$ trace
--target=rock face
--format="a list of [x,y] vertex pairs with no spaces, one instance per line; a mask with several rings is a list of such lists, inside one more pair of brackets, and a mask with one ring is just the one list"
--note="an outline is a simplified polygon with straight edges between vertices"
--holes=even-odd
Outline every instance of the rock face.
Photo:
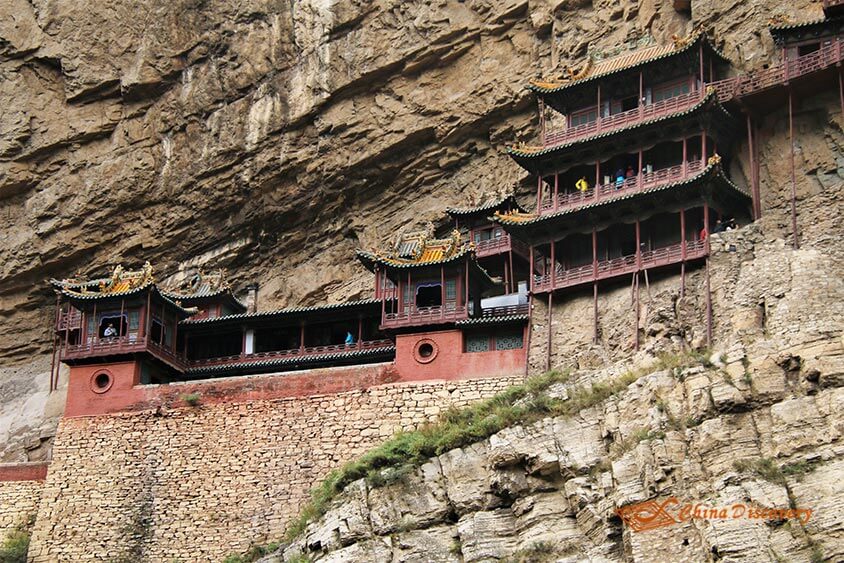
[[[741,346],[713,355],[714,366],[657,371],[636,381],[621,394],[569,418],[548,418],[531,425],[508,428],[479,443],[434,458],[400,482],[377,488],[360,481],[351,484],[322,519],[311,524],[300,538],[265,561],[293,561],[303,553],[317,561],[486,561],[506,559],[532,561],[664,561],[669,552],[672,560],[778,561],[839,560],[843,557],[844,478],[844,389],[838,383],[844,359],[844,343],[839,339],[812,348],[792,349],[778,358],[748,356]],[[673,497],[670,525],[640,532],[623,523],[616,510],[656,498],[660,504]],[[812,509],[805,518],[750,517],[761,508]],[[612,380],[615,371],[609,369],[580,376],[582,381]],[[707,517],[693,508],[697,504],[705,508],[729,508],[725,516]],[[827,369],[810,368],[801,355],[813,354]]]
[[[531,184],[503,152],[506,142],[533,139],[537,129],[531,98],[522,87],[528,78],[651,40],[663,42],[700,24],[709,28],[738,69],[758,68],[774,56],[770,38],[763,30],[771,14],[809,20],[820,12],[818,2],[798,0],[786,6],[772,0],[694,2],[691,20],[666,2],[548,0],[399,2],[247,0],[242,2],[182,0],[48,2],[11,0],[0,6],[0,214],[5,222],[0,244],[0,345],[3,460],[37,459],[47,454],[34,442],[51,433],[57,411],[32,382],[48,360],[53,301],[44,279],[76,272],[95,274],[117,263],[138,264],[150,259],[163,278],[189,266],[227,267],[238,288],[261,281],[261,307],[343,300],[368,294],[371,280],[353,258],[354,248],[379,246],[399,228],[423,221],[443,222],[442,210],[515,183],[527,195]],[[841,123],[818,106],[798,115],[798,196],[805,201],[840,183],[841,163],[828,155],[841,144]],[[771,224],[786,232],[784,121],[780,116],[763,124],[761,134],[763,204],[778,217]],[[593,359],[628,353],[621,328],[618,335],[607,332],[604,351],[592,352]],[[739,156],[734,176],[740,181],[747,164]],[[606,326],[621,326],[609,313]]]

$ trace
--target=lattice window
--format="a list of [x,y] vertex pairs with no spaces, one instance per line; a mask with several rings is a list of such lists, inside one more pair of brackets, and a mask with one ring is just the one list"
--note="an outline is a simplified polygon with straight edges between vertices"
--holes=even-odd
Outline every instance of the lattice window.
[[445,286],[446,292],[446,300],[451,301],[456,300],[457,294],[456,283],[456,279],[448,279]]
[[523,346],[523,335],[520,333],[513,333],[511,334],[501,334],[496,336],[496,350],[506,350],[521,349]]
[[487,335],[467,335],[465,337],[465,346],[466,352],[485,352],[490,350],[489,339]]

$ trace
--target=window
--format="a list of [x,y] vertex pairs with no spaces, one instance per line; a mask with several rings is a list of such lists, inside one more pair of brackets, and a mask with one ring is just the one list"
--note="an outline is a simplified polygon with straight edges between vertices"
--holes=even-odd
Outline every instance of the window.
[[416,300],[417,307],[430,307],[442,305],[442,285],[439,283],[429,283],[427,284],[421,284],[417,287]]
[[689,81],[686,78],[681,81],[658,86],[653,89],[653,101],[654,103],[689,93],[690,89]]
[[523,348],[523,332],[521,328],[505,328],[495,332],[472,332],[464,333],[464,351],[467,353],[511,350]]
[[485,352],[490,350],[489,336],[485,334],[477,334],[471,335],[467,334],[465,341],[465,351],[470,353],[473,352]]
[[129,312],[129,331],[138,331],[139,327],[139,311],[134,310]]
[[583,110],[575,113],[572,113],[570,121],[570,127],[575,127],[588,124],[597,120],[597,108],[592,108],[587,110]]
[[455,279],[448,279],[445,286],[446,290],[446,301],[456,301],[457,296],[456,281]]

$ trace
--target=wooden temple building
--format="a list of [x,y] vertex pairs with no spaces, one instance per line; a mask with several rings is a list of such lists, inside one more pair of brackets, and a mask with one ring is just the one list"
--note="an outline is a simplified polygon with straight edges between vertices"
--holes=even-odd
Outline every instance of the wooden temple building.
[[[702,33],[584,65],[561,76],[529,83],[539,103],[538,144],[509,147],[509,154],[535,181],[535,196],[528,207],[511,195],[497,196],[466,208],[449,208],[439,236],[433,226],[400,234],[387,250],[358,250],[357,257],[374,276],[373,297],[346,303],[265,311],[250,310],[234,294],[222,273],[199,273],[176,287],[160,287],[149,264],[135,272],[117,268],[107,278],[51,280],[57,295],[53,384],[57,382],[59,361],[71,366],[71,387],[93,402],[113,389],[221,377],[381,363],[391,364],[401,380],[526,374],[532,321],[530,299],[547,301],[549,327],[554,303],[578,292],[592,292],[594,339],[599,340],[598,289],[616,284],[631,286],[635,321],[632,346],[639,347],[638,299],[640,282],[659,272],[678,273],[683,295],[687,268],[705,268],[707,337],[712,337],[712,312],[709,292],[710,236],[720,219],[735,219],[739,225],[761,217],[757,122],[773,108],[787,105],[792,143],[791,211],[794,246],[799,245],[795,190],[792,119],[794,98],[837,88],[844,114],[844,75],[841,70],[844,2],[826,0],[824,18],[806,23],[778,22],[769,29],[782,54],[778,63],[751,74],[731,74],[729,62]],[[726,173],[742,137],[751,163],[746,185],[736,184]]]

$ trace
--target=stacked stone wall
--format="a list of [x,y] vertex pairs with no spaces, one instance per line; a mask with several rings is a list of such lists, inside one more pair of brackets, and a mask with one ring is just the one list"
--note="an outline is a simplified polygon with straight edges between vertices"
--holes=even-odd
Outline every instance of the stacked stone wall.
[[464,406],[521,381],[521,376],[461,381],[387,385],[329,395],[238,403],[210,404],[184,408],[65,419],[61,420],[30,550],[33,561],[218,561],[253,544],[279,539],[288,521],[304,503],[308,490],[334,468],[364,452],[398,430],[415,428],[450,406]]
[[43,481],[6,481],[0,483],[0,542],[5,541],[11,531],[21,528],[26,528],[34,519],[37,512],[43,485]]

